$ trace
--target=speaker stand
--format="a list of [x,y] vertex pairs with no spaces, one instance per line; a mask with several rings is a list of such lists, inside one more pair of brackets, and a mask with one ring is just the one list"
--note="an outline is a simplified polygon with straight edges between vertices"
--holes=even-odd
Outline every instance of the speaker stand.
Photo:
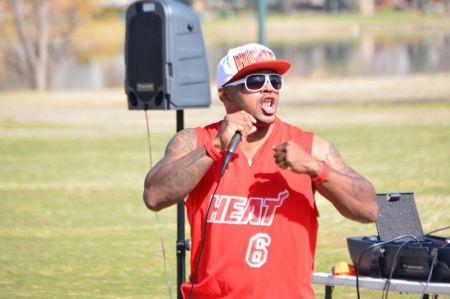
[[[184,201],[180,201],[177,205],[177,236],[176,245],[177,267],[177,298],[182,299],[181,289],[181,285],[185,280],[186,276],[185,271],[185,262],[187,245],[185,238],[185,212]],[[178,132],[184,129],[184,110],[176,110],[176,122],[177,132]]]

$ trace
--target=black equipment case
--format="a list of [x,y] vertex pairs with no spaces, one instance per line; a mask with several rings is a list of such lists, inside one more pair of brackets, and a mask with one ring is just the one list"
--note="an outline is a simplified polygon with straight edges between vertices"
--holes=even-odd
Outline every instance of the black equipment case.
[[428,235],[424,235],[415,203],[413,193],[379,193],[376,198],[379,208],[379,215],[376,225],[378,236],[349,237],[347,241],[349,252],[357,274],[380,278],[386,277],[439,282],[450,282],[450,238]]

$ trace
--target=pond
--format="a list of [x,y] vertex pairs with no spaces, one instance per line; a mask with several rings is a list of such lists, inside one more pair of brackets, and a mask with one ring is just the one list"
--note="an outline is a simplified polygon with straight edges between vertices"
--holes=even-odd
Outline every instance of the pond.
[[[394,38],[389,37],[366,35],[350,39],[326,41],[312,43],[282,44],[269,44],[279,58],[291,60],[294,66],[286,76],[298,76],[318,78],[364,76],[399,75],[405,75],[421,73],[431,73],[450,72],[450,33],[436,33]],[[96,89],[111,87],[124,86],[124,53],[118,53],[114,56],[107,58],[94,57],[87,61],[80,62],[74,57],[67,60],[55,70],[51,84],[52,89],[77,89],[81,88]],[[215,79],[216,65],[228,48],[236,45],[214,44],[207,49],[211,80]]]

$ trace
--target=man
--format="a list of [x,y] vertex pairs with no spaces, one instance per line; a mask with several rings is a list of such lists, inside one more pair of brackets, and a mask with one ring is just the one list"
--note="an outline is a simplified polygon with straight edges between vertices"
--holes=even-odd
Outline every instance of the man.
[[[282,83],[282,76],[291,66],[289,61],[276,59],[271,50],[259,44],[249,44],[229,50],[218,66],[217,77],[218,95],[226,110],[224,120],[202,128],[185,129],[177,133],[168,144],[163,158],[148,173],[145,180],[144,200],[149,209],[156,211],[175,204],[184,199],[191,228],[192,249],[191,254],[191,282],[181,286],[184,298],[314,298],[311,283],[316,242],[318,214],[314,200],[315,189],[331,202],[341,214],[348,218],[361,222],[375,222],[378,214],[374,189],[370,182],[346,165],[333,145],[323,138],[282,122],[276,115]],[[221,171],[226,150],[237,131],[243,137],[222,176]]]

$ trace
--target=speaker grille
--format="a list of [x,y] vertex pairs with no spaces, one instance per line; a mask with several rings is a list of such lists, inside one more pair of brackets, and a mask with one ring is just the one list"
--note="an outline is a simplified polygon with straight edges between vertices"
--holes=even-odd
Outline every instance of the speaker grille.
[[[128,84],[135,92],[138,99],[144,102],[148,102],[150,106],[158,106],[162,104],[163,96],[163,41],[162,18],[156,14],[150,13],[140,12],[130,20],[129,27],[129,34],[127,72]],[[150,102],[157,100],[157,102],[150,103]]]

